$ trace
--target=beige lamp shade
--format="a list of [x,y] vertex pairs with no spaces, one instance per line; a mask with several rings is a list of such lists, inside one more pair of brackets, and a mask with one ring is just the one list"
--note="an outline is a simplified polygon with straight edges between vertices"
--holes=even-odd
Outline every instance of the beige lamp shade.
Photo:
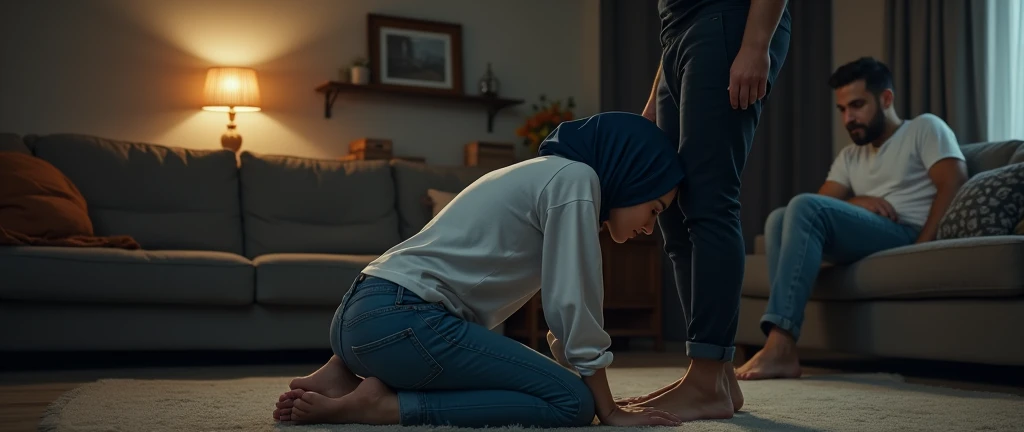
[[257,74],[255,70],[247,68],[225,67],[215,67],[208,70],[204,89],[204,110],[224,112],[249,112],[260,111],[261,102]]

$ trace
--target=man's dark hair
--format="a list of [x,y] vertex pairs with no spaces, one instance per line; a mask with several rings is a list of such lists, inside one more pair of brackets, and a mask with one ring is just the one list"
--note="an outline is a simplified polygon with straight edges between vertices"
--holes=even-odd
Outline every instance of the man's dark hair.
[[830,87],[834,90],[847,85],[855,81],[864,80],[866,89],[876,96],[886,89],[893,90],[892,76],[888,67],[883,63],[871,57],[863,57],[843,65],[834,71],[829,80]]

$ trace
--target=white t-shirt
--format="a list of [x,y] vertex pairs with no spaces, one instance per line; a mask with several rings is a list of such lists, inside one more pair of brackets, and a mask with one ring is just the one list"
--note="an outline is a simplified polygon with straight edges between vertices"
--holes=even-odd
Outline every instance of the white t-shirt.
[[364,273],[389,280],[415,293],[424,300],[443,303],[454,315],[490,329],[503,322],[539,291],[545,320],[554,335],[563,342],[566,360],[584,377],[612,363],[611,340],[604,328],[602,254],[599,235],[600,182],[594,170],[585,164],[554,156],[542,156],[488,173],[462,191],[417,234],[390,249],[364,269]]
[[891,204],[897,213],[899,222],[920,227],[925,224],[937,190],[928,173],[933,164],[945,158],[965,159],[954,133],[943,120],[932,114],[927,113],[904,122],[884,144],[877,149],[869,144],[861,146],[852,144],[842,149],[831,167],[827,179],[850,188],[855,196],[870,196],[883,198]]

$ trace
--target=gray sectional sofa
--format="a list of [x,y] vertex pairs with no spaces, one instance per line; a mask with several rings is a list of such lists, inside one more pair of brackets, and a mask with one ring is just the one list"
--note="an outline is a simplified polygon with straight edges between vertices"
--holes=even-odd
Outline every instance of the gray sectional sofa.
[[[799,347],[874,356],[1024,366],[1024,240],[1022,234],[942,240],[879,252],[849,265],[824,264],[808,304]],[[756,346],[763,344],[765,337],[759,326],[770,291],[763,237],[759,237],[755,251],[746,260],[737,343]],[[1024,162],[1024,140],[962,145],[970,176],[1009,164]]]
[[428,188],[458,192],[487,171],[475,168],[431,166],[403,161],[338,161],[213,150],[194,150],[68,134],[25,136],[0,134],[0,151],[26,152],[48,161],[68,176],[86,198],[97,235],[131,235],[143,246],[142,250],[32,246],[0,247],[0,351],[235,350],[329,349],[328,328],[338,303],[364,265],[424,226],[433,214],[423,201]]

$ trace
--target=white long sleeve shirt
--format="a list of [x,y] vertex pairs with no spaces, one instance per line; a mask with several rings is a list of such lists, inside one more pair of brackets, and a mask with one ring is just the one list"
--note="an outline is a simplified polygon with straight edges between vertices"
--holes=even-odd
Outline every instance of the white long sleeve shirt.
[[604,329],[602,264],[599,237],[600,182],[594,170],[585,164],[554,156],[537,158],[487,174],[462,191],[416,235],[390,249],[366,267],[363,273],[389,280],[415,293],[426,301],[441,302],[456,316],[492,329],[504,321],[540,291],[544,317],[553,334],[564,343],[566,360],[583,376],[591,376],[595,370],[611,365],[614,356],[608,350],[612,341]]

